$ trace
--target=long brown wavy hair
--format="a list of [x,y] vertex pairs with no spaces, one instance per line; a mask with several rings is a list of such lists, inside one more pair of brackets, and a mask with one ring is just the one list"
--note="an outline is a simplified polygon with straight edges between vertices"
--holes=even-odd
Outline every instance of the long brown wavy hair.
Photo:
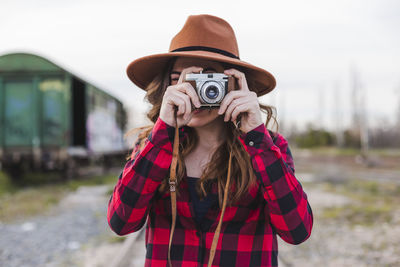
[[[229,155],[232,151],[231,182],[231,186],[228,197],[227,205],[231,206],[242,198],[256,181],[250,158],[241,143],[237,138],[241,133],[232,122],[225,123],[227,130],[226,141],[217,148],[212,156],[210,161],[206,166],[196,186],[197,192],[200,198],[206,197],[213,183],[217,183],[218,187],[218,193],[220,208],[222,205],[224,188],[226,183],[227,177]],[[147,116],[154,124],[158,118],[164,93],[170,84],[170,73],[177,58],[172,58],[167,64],[164,72],[156,76],[151,83],[147,86],[145,99],[152,105],[151,109],[148,111]],[[188,137],[179,145],[179,153],[177,169],[177,185],[184,177],[186,172],[184,158],[197,146],[199,138],[193,128],[187,127]],[[146,139],[154,125],[144,127],[136,128],[129,131],[125,134],[125,138],[131,134],[139,132],[137,141],[142,149]],[[267,116],[265,125],[268,126],[271,120],[276,128],[275,134],[278,130],[278,124],[276,118],[276,110],[274,107],[260,104],[260,108]],[[158,190],[162,193],[169,189],[167,178],[162,183]],[[224,69],[235,68],[243,72],[238,66],[219,63],[223,65]],[[247,80],[250,89],[252,87],[252,80]],[[133,156],[131,152],[127,159],[128,160]],[[178,190],[179,186],[177,186],[177,192],[179,196]]]

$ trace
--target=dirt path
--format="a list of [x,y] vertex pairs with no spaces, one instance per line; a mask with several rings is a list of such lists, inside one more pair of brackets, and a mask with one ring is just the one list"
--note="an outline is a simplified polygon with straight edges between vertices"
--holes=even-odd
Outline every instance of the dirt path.
[[57,205],[52,208],[48,214],[32,217],[27,220],[6,224],[0,222],[0,258],[1,266],[15,267],[26,266],[64,266],[78,266],[74,263],[70,264],[69,259],[78,251],[84,249],[93,240],[101,240],[109,232],[105,216],[108,199],[106,195],[109,186],[85,186],[79,188],[77,191],[70,194]]
[[[62,200],[49,214],[33,217],[28,220],[8,224],[0,223],[0,265],[9,267],[20,266],[103,267],[110,267],[124,248],[123,238],[117,236],[109,229],[106,219],[106,210],[109,197],[106,193],[111,186],[86,186],[79,189]],[[349,220],[349,213],[345,217],[341,212],[351,211],[361,203],[345,194],[329,190],[343,184],[334,179],[330,182],[325,179],[316,179],[315,174],[307,173],[296,173],[308,196],[314,215],[314,225],[311,237],[305,242],[296,246],[285,243],[279,237],[279,258],[283,267],[321,266],[400,266],[400,210],[396,202],[388,207],[392,209],[388,211],[382,210],[390,215],[389,219],[366,225]],[[127,261],[129,267],[143,266],[145,251],[143,233],[130,248]],[[327,210],[335,211],[338,207],[338,214],[329,219],[326,214]],[[389,199],[379,199],[382,195],[378,194],[374,199],[384,202]],[[386,183],[381,180],[378,186]],[[371,171],[370,176],[376,175]],[[373,186],[371,193],[375,190]]]
[[[357,204],[355,200],[344,195],[332,192],[326,189],[324,182],[316,181],[312,174],[298,173],[299,180],[305,178],[302,184],[307,194],[314,213],[314,225],[311,237],[305,242],[296,246],[288,244],[279,238],[279,258],[280,266],[287,267],[325,266],[329,267],[378,266],[399,266],[400,260],[400,209],[393,210],[391,220],[388,222],[369,225],[356,224],[343,217],[333,218],[326,218],[325,213],[326,209],[351,207]],[[120,244],[104,244],[97,249],[93,247],[83,252],[85,260],[83,266],[109,266],[100,259],[111,257],[122,249]],[[129,267],[143,266],[145,253],[144,240],[144,235],[141,235],[131,247],[128,256]]]
[[392,217],[391,221],[380,224],[366,225],[355,224],[343,218],[327,219],[324,215],[324,210],[328,208],[341,207],[345,209],[355,204],[354,200],[344,196],[325,191],[321,185],[308,185],[304,186],[314,213],[314,224],[312,234],[306,242],[296,246],[290,245],[279,239],[279,257],[286,267],[292,266],[301,267],[318,266],[335,267],[358,266],[356,267],[368,266],[400,266],[400,209],[393,211]]

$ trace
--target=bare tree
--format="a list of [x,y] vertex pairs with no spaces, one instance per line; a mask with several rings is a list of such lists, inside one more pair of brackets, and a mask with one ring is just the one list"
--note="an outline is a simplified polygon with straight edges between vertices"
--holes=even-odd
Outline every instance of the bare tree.
[[396,90],[395,88],[395,92],[398,96],[398,100],[397,113],[396,128],[400,131],[400,83],[397,88]]
[[360,130],[361,148],[361,152],[365,158],[367,155],[369,148],[369,144],[368,123],[368,118],[367,97],[367,92],[363,85],[361,83],[360,86]]
[[340,86],[338,81],[335,81],[333,88],[334,99],[334,103],[333,112],[335,124],[335,132],[336,136],[337,144],[339,147],[343,147],[344,143],[343,126],[342,124],[343,120],[341,96]]
[[353,130],[357,132],[360,128],[360,113],[359,109],[360,105],[360,100],[359,94],[360,96],[360,84],[359,80],[358,73],[355,66],[353,65],[350,70],[351,88],[351,98],[352,116],[352,120]]

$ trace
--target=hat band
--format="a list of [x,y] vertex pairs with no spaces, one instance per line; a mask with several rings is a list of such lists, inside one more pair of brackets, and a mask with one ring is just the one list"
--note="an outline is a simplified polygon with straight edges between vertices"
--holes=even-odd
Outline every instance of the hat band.
[[239,57],[227,51],[211,47],[201,46],[189,46],[185,47],[181,47],[171,51],[172,52],[191,51],[204,51],[218,53],[222,55],[237,59],[241,59]]

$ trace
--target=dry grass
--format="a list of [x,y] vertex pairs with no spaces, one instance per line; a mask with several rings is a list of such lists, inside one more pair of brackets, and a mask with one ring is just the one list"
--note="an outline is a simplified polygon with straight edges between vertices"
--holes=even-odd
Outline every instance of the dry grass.
[[98,176],[64,182],[59,180],[52,180],[47,178],[46,175],[40,176],[35,180],[32,175],[24,180],[14,184],[5,173],[0,172],[0,222],[12,222],[18,220],[26,219],[28,217],[40,214],[45,214],[49,209],[60,201],[65,195],[83,185],[88,185],[115,184],[117,180],[117,175],[108,175]]
[[344,220],[348,222],[352,225],[362,225],[373,226],[382,223],[390,223],[392,220],[392,215],[394,210],[398,209],[398,203],[400,203],[400,185],[393,183],[382,183],[374,181],[357,180],[353,179],[341,184],[324,183],[325,189],[330,192],[341,194],[353,200],[351,204],[344,206],[329,207],[323,210],[322,219],[337,219],[342,221]]
[[57,204],[62,197],[69,191],[65,188],[58,186],[54,186],[48,185],[48,186],[25,188],[17,191],[10,194],[4,194],[0,199],[1,203],[0,208],[0,221],[5,222],[11,222],[19,219],[23,219],[37,214],[45,213],[49,208],[55,204]]

